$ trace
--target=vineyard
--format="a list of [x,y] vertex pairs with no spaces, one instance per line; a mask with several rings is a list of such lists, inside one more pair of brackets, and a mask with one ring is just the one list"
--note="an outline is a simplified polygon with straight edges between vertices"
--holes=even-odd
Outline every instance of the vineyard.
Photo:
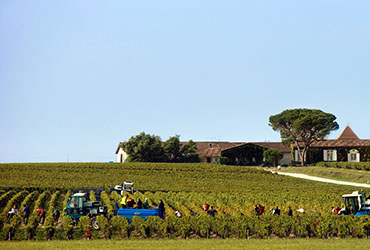
[[[0,185],[0,239],[26,240],[31,239],[45,240],[50,239],[82,239],[89,224],[89,217],[82,217],[77,225],[73,225],[69,216],[61,216],[55,223],[52,212],[56,209],[62,212],[66,205],[67,198],[76,190],[88,188],[101,189],[99,193],[89,192],[91,200],[96,200],[98,196],[109,209],[108,219],[102,216],[97,218],[101,230],[93,230],[92,239],[151,238],[226,238],[315,237],[320,238],[343,237],[370,237],[370,216],[336,216],[331,213],[331,207],[342,206],[341,195],[356,190],[353,188],[313,182],[276,175],[256,168],[205,164],[155,164],[151,163],[125,164],[71,163],[73,164],[0,164],[0,173],[2,181]],[[145,221],[137,216],[130,223],[123,217],[113,216],[113,210],[122,197],[115,192],[109,193],[109,187],[114,184],[118,184],[123,180],[135,181],[135,188],[139,191],[130,196],[136,200],[148,198],[150,205],[156,206],[162,198],[165,204],[166,218],[152,217]],[[218,211],[215,217],[210,216],[201,209],[204,203],[210,204]],[[22,220],[22,208],[24,204],[30,208],[31,214],[26,225]],[[266,212],[261,216],[255,216],[254,211],[254,204],[264,204]],[[40,225],[36,211],[37,207],[46,210],[45,223]],[[19,208],[19,214],[8,221],[7,213],[14,204]],[[277,206],[283,211],[281,216],[273,215],[269,211]],[[184,216],[178,219],[173,210],[178,210]],[[293,209],[293,216],[287,216],[288,207]],[[302,207],[307,213],[302,214],[295,211]]]

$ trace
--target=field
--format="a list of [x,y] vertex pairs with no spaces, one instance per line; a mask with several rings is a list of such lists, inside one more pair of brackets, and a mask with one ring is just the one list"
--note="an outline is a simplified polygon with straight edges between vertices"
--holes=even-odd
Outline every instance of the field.
[[360,170],[347,169],[343,168],[327,167],[310,166],[308,167],[285,167],[280,170],[286,172],[298,173],[310,175],[320,177],[343,181],[356,182],[361,183],[370,184],[370,171]]
[[[0,176],[2,180],[0,184],[0,239],[26,240],[30,239],[43,240],[82,239],[89,220],[83,217],[77,226],[70,226],[70,218],[63,216],[55,224],[51,212],[56,208],[62,212],[67,198],[75,190],[90,188],[106,188],[101,194],[102,201],[111,210],[121,198],[117,193],[109,193],[109,187],[124,180],[135,181],[135,188],[140,191],[134,194],[133,198],[148,198],[151,205],[157,205],[160,199],[164,199],[166,210],[166,219],[152,218],[146,221],[135,217],[129,225],[125,218],[112,216],[109,221],[104,217],[98,218],[102,230],[93,231],[93,239],[132,239],[153,238],[157,239],[226,238],[251,239],[268,238],[338,238],[365,238],[370,236],[370,221],[368,217],[338,216],[331,214],[331,206],[342,206],[341,194],[350,193],[357,189],[353,188],[315,182],[272,174],[259,168],[205,164],[197,164],[127,163],[123,164],[103,163],[62,163],[48,164],[0,164]],[[21,218],[17,216],[6,224],[6,214],[14,203],[19,207],[26,203],[32,210],[42,208],[48,212],[44,226],[39,224],[36,213],[32,214],[27,225],[23,224]],[[216,217],[210,217],[201,208],[204,203],[212,204],[218,212]],[[255,216],[253,206],[260,203],[265,207],[265,215]],[[281,217],[268,212],[277,206],[283,211]],[[177,218],[174,213],[175,208],[182,213],[183,218]],[[293,217],[286,215],[289,205],[293,210]],[[295,211],[302,207],[307,213],[301,214]],[[95,193],[91,192],[90,197],[94,199]]]
[[333,250],[344,249],[359,250],[368,249],[370,245],[369,240],[365,239],[344,239],[340,240],[332,239],[327,240],[313,239],[292,239],[288,240],[284,239],[256,240],[232,240],[228,239],[224,240],[198,240],[143,240],[115,241],[58,241],[28,242],[0,242],[0,248],[9,250],[30,249],[36,250],[53,249],[104,249],[108,250],[113,249],[140,249],[155,250],[159,249],[166,250],[185,250],[190,249],[194,250],[215,249],[223,250],[236,249],[267,250],[295,250],[299,248],[301,250],[314,250],[318,249]]

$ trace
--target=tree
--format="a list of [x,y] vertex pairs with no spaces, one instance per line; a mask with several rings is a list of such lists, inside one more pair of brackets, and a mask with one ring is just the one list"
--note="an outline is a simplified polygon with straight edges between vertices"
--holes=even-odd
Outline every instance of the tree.
[[162,147],[162,143],[160,137],[158,136],[146,134],[143,132],[138,135],[131,137],[128,141],[123,143],[122,146],[124,150],[128,155],[128,161],[135,162],[159,162],[164,161],[163,151]]
[[305,167],[307,160],[307,152],[313,142],[324,139],[330,132],[339,128],[339,126],[336,121],[336,117],[332,114],[323,112],[324,111],[313,109],[290,109],[284,111],[279,114],[270,116],[269,119],[269,124],[273,129],[275,131],[279,131],[282,139],[282,143],[286,145],[293,144],[297,148],[301,161],[301,165]]
[[283,154],[279,151],[275,149],[268,149],[263,152],[263,156],[267,162],[271,163],[275,168],[279,160],[281,160],[283,158]]
[[163,143],[162,142],[160,137],[158,136],[146,134],[143,132],[138,135],[131,137],[127,142],[123,142],[121,146],[128,156],[127,160],[130,162],[167,162],[165,161],[174,162],[199,162],[199,156],[197,152],[196,144],[192,140],[182,145],[179,140],[180,136],[179,135],[173,136]]
[[190,140],[182,147],[181,152],[182,157],[181,161],[184,162],[199,162],[200,160],[199,155],[197,152],[197,150],[196,143],[191,140]]
[[177,135],[172,137],[171,137],[164,143],[163,148],[164,154],[167,160],[171,162],[176,162],[180,160],[181,154],[180,148],[181,148],[179,137],[181,136]]

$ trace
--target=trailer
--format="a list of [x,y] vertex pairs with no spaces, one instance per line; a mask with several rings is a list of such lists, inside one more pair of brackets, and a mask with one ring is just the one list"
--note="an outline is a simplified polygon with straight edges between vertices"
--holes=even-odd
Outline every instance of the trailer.
[[149,218],[147,217],[154,216],[159,216],[159,212],[158,208],[139,209],[129,208],[118,208],[120,209],[115,209],[115,215],[118,216],[122,216],[124,217],[130,222],[134,216],[137,216],[142,218],[145,220]]

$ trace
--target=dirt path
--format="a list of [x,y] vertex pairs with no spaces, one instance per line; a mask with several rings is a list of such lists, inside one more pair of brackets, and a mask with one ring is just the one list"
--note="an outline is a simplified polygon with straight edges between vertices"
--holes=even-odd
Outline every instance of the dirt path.
[[342,185],[348,185],[352,186],[361,187],[370,188],[370,185],[368,184],[359,183],[342,181],[335,180],[324,178],[307,175],[306,174],[290,173],[285,172],[273,171],[273,173],[276,173],[280,175],[284,175],[293,177],[305,179],[322,182],[337,184]]

